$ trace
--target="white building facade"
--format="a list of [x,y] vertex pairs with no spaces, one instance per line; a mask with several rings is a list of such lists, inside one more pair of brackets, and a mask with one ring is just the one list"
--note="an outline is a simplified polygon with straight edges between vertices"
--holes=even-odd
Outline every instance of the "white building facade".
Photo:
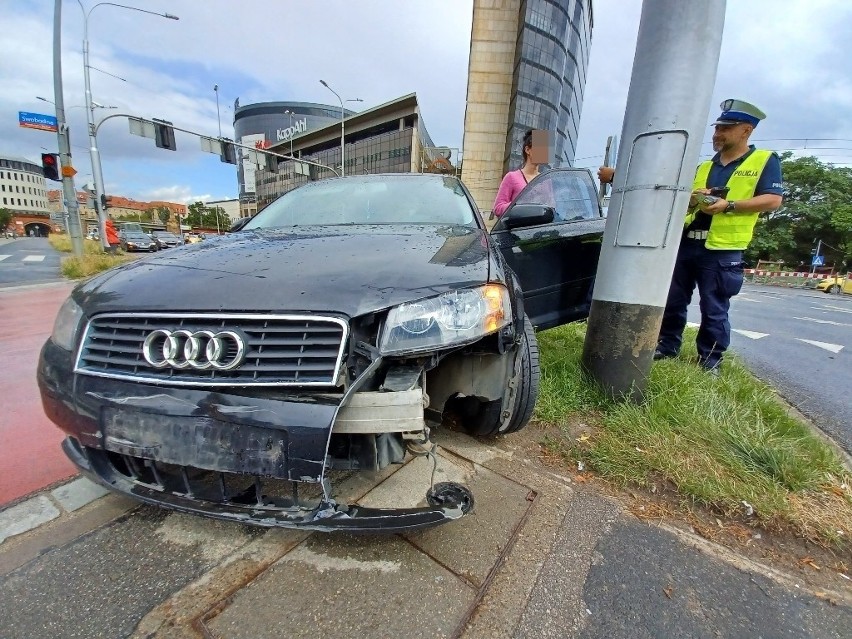
[[14,213],[31,214],[44,214],[49,216],[50,210],[48,206],[47,190],[41,166],[21,157],[9,156],[0,156],[0,207],[8,209]]

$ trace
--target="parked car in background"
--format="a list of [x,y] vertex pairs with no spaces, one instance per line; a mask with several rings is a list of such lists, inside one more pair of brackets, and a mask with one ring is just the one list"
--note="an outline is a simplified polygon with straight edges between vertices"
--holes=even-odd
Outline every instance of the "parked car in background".
[[848,277],[842,278],[844,277],[835,276],[821,280],[816,286],[816,290],[828,293],[843,293],[852,294],[852,278]]
[[175,247],[182,244],[181,239],[176,234],[166,231],[152,231],[151,236],[154,240],[160,250],[162,249]]
[[132,231],[122,231],[119,235],[121,249],[127,252],[142,251],[154,252],[158,250],[158,246],[154,239],[150,236],[142,232]]
[[119,230],[126,232],[134,232],[145,233],[140,223],[134,222],[119,222]]
[[280,196],[238,232],[206,240],[205,245],[129,263],[78,285],[60,309],[52,335],[42,349],[37,378],[46,414],[66,433],[63,450],[83,474],[113,491],[179,511],[258,525],[320,530],[404,531],[456,520],[471,510],[474,497],[466,486],[424,473],[421,505],[372,508],[337,502],[336,482],[360,471],[373,471],[435,453],[429,434],[450,418],[478,438],[508,435],[525,427],[532,414],[539,388],[539,358],[535,331],[586,317],[605,224],[590,171],[558,168],[535,178],[489,232],[466,187],[455,177],[427,174],[359,175],[311,182]]
[[184,233],[184,244],[192,244],[197,243],[202,241],[203,236],[197,233]]

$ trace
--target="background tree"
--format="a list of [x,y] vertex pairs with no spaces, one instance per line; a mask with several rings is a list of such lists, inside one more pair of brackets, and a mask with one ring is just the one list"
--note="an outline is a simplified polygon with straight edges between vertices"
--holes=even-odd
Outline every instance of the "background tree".
[[197,227],[201,227],[209,229],[214,229],[218,228],[223,231],[228,230],[231,224],[230,219],[222,207],[207,207],[201,201],[188,205],[187,209],[188,213],[186,220],[186,224]]
[[152,222],[156,222],[157,218],[165,226],[171,218],[171,212],[169,208],[165,206],[158,206],[148,209],[146,212],[151,215]]
[[207,211],[205,206],[202,202],[198,201],[187,206],[187,214],[185,224],[192,226],[204,226],[203,221],[204,216]]
[[10,223],[12,218],[12,213],[10,209],[4,208],[0,208],[0,229],[4,229],[8,227]]
[[754,240],[745,254],[747,261],[754,263],[759,259],[776,261],[782,260],[792,268],[810,268],[812,251],[820,239],[823,246],[821,254],[825,256],[825,263],[843,269],[852,264],[852,168],[835,166],[821,162],[813,157],[793,158],[789,152],[782,155],[782,168],[785,192],[783,205],[780,209],[760,218],[755,228]]

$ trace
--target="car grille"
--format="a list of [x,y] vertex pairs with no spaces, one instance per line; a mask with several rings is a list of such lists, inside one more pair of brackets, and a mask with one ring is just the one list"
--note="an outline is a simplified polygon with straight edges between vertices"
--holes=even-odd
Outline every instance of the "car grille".
[[[104,377],[187,386],[330,386],[335,384],[342,359],[348,330],[346,321],[339,318],[304,315],[267,315],[105,314],[94,317],[89,323],[78,353],[75,372]],[[180,368],[169,365],[158,368],[148,362],[142,352],[146,338],[156,330],[218,333],[226,330],[239,335],[245,345],[245,355],[240,364],[231,370]]]

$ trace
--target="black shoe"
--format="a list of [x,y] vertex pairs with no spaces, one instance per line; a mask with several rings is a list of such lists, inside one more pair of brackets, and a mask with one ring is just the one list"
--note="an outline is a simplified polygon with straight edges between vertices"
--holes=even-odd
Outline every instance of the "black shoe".
[[705,372],[714,377],[718,378],[721,374],[721,361],[718,361],[715,365],[711,365],[706,362],[699,357],[696,362]]
[[658,349],[654,351],[653,360],[657,361],[665,359],[675,358],[677,354],[664,353]]

